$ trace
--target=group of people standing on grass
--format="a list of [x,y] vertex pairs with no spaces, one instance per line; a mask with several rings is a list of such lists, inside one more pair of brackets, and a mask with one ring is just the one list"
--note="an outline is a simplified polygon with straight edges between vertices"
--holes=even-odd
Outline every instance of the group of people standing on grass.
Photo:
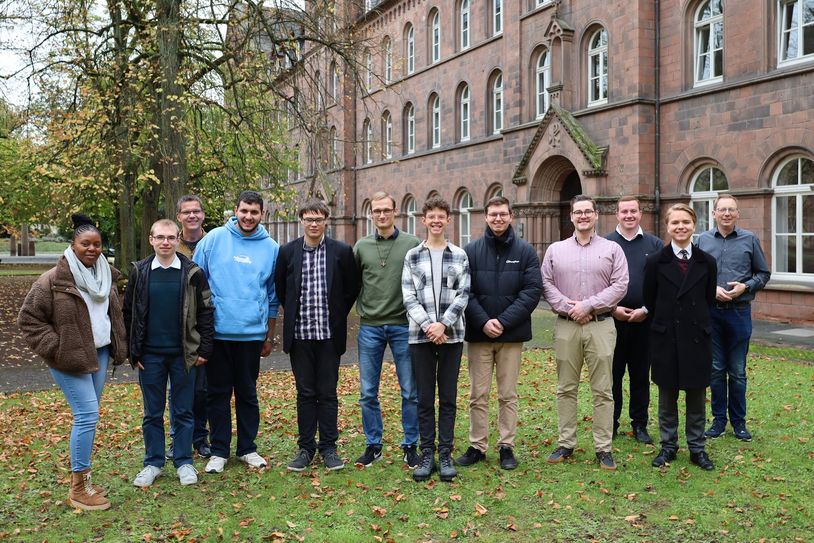
[[[661,468],[676,458],[679,390],[686,394],[686,433],[691,462],[707,470],[714,468],[704,448],[705,438],[723,435],[728,417],[738,440],[752,439],[745,425],[745,360],[751,332],[750,302],[770,276],[755,234],[737,227],[737,199],[723,194],[714,202],[716,226],[692,244],[697,219],[692,208],[676,203],[665,214],[669,243],[642,231],[640,201],[626,196],[617,203],[618,228],[604,238],[596,234],[597,202],[583,194],[572,199],[570,213],[575,235],[550,245],[541,264],[534,248],[515,234],[510,200],[498,195],[485,204],[485,234],[462,249],[445,239],[452,209],[441,197],[431,197],[423,204],[421,220],[428,234],[423,241],[395,227],[396,203],[387,192],[371,196],[371,217],[376,231],[351,246],[325,235],[330,212],[323,200],[308,198],[297,212],[305,235],[280,248],[261,225],[264,203],[260,193],[243,191],[227,224],[205,233],[203,205],[197,195],[182,196],[176,208],[177,223],[163,218],[152,225],[149,240],[155,254],[134,263],[122,302],[115,285],[120,275],[101,256],[101,234],[87,217],[76,215],[72,243],[58,263],[35,282],[20,311],[19,324],[31,348],[45,360],[72,409],[70,503],[82,509],[108,509],[105,489],[91,482],[90,460],[107,366],[128,361],[138,370],[143,399],[144,466],[132,483],[147,488],[160,476],[169,457],[183,486],[199,481],[192,454],[207,458],[206,473],[222,473],[231,454],[232,424],[231,401],[234,396],[237,430],[236,459],[255,469],[267,467],[255,444],[260,420],[257,387],[260,359],[272,351],[279,306],[284,309],[283,350],[289,354],[297,391],[298,450],[286,468],[303,472],[319,455],[327,470],[343,469],[345,463],[338,451],[338,363],[346,348],[348,314],[355,303],[360,320],[358,336],[360,399],[365,448],[354,464],[365,468],[383,457],[383,424],[378,395],[385,349],[389,344],[401,393],[402,457],[415,481],[426,481],[438,470],[441,481],[453,481],[457,467],[484,462],[489,445],[489,399],[493,373],[497,382],[499,466],[508,470],[516,468],[517,390],[524,343],[532,338],[531,315],[543,296],[557,316],[554,333],[557,373],[558,444],[546,461],[557,464],[572,457],[576,448],[577,394],[582,366],[587,366],[593,400],[593,439],[600,468],[616,469],[610,446],[619,429],[625,368],[630,374],[630,416],[635,440],[653,443],[647,431],[650,375],[659,388],[658,412],[661,448],[652,465]],[[459,372],[464,340],[467,344],[470,382],[469,449],[452,459]],[[164,413],[169,380],[172,445],[165,451]],[[705,433],[705,392],[711,383],[713,424]]]

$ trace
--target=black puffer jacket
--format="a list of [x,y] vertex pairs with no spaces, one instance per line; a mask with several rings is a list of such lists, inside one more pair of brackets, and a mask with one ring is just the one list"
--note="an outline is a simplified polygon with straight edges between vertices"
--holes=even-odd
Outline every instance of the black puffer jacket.
[[[211,302],[211,293],[205,274],[196,264],[179,252],[184,287],[180,289],[180,306],[182,310],[178,317],[183,335],[181,339],[187,371],[193,366],[198,356],[208,360],[213,352],[214,328],[214,309]],[[146,330],[149,305],[149,276],[154,254],[142,260],[134,263],[125,294],[123,309],[128,338],[131,365],[135,366],[141,359]]]
[[[525,241],[515,237],[514,229],[510,226],[502,237],[496,237],[488,227],[483,237],[468,244],[465,248],[471,271],[471,290],[465,314],[466,318],[465,340],[469,342],[522,342],[532,339],[530,314],[538,305],[542,291],[542,279],[539,260],[533,247]],[[483,331],[484,324],[491,318],[497,318],[505,328],[503,334],[497,338],[489,338]]]

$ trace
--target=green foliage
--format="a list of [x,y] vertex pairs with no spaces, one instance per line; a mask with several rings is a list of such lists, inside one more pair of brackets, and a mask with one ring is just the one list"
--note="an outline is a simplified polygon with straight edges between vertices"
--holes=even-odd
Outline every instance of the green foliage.
[[[814,401],[810,395],[814,366],[779,361],[768,348],[748,363],[751,443],[738,442],[730,433],[706,444],[717,469],[707,473],[690,464],[684,448],[670,467],[659,470],[649,466],[657,447],[641,445],[625,434],[615,440],[613,453],[620,468],[615,472],[600,471],[592,454],[590,390],[585,378],[579,396],[578,448],[572,462],[549,466],[544,458],[556,446],[556,368],[550,350],[525,351],[520,380],[520,419],[516,447],[520,468],[509,473],[498,468],[495,448],[488,450],[486,462],[460,469],[455,483],[414,483],[401,460],[400,397],[392,365],[385,365],[381,393],[385,430],[384,459],[369,468],[328,472],[318,463],[301,474],[286,472],[285,465],[295,453],[297,428],[293,378],[289,372],[263,373],[258,382],[262,422],[258,445],[271,468],[254,473],[231,458],[223,475],[203,474],[204,460],[195,459],[201,476],[197,487],[181,487],[170,466],[150,490],[135,489],[130,482],[142,466],[141,395],[136,385],[109,386],[105,391],[94,459],[94,481],[109,488],[113,507],[107,512],[75,512],[65,502],[69,472],[68,435],[72,419],[59,390],[0,396],[0,416],[6,431],[2,457],[5,475],[0,481],[0,540],[99,541],[397,541],[578,541],[619,542],[650,541],[807,541],[814,505],[808,483],[814,479]],[[358,369],[343,366],[340,371],[340,453],[349,460],[365,448],[358,406]],[[466,448],[468,379],[464,363],[459,384],[457,431],[458,454]],[[649,420],[656,421],[654,387]],[[491,406],[494,421],[496,401],[493,394]]]

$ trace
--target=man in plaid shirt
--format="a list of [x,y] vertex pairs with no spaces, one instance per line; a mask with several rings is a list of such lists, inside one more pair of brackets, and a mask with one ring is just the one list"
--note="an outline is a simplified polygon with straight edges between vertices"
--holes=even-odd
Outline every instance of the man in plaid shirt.
[[417,389],[421,460],[413,475],[415,481],[427,481],[435,470],[435,392],[437,383],[439,402],[438,425],[439,471],[441,481],[450,482],[457,475],[451,456],[454,439],[458,378],[464,338],[464,311],[468,302],[470,279],[468,260],[465,252],[445,239],[445,229],[451,220],[449,204],[439,197],[432,197],[424,203],[422,222],[428,229],[428,239],[406,253],[402,275],[402,294],[409,321],[409,342]]

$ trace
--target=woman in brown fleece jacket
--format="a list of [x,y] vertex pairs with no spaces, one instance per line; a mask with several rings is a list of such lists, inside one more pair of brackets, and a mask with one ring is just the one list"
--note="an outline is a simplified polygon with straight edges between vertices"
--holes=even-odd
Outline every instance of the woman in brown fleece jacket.
[[127,344],[120,300],[116,288],[116,281],[120,275],[101,255],[101,234],[86,216],[74,215],[74,231],[72,243],[54,268],[45,273],[34,283],[23,304],[18,317],[18,323],[30,348],[45,360],[56,382],[63,391],[74,416],[70,440],[72,480],[69,498],[71,505],[82,509],[99,510],[111,507],[103,489],[91,483],[91,454],[99,413],[99,404],[109,359],[117,366],[127,358]]

